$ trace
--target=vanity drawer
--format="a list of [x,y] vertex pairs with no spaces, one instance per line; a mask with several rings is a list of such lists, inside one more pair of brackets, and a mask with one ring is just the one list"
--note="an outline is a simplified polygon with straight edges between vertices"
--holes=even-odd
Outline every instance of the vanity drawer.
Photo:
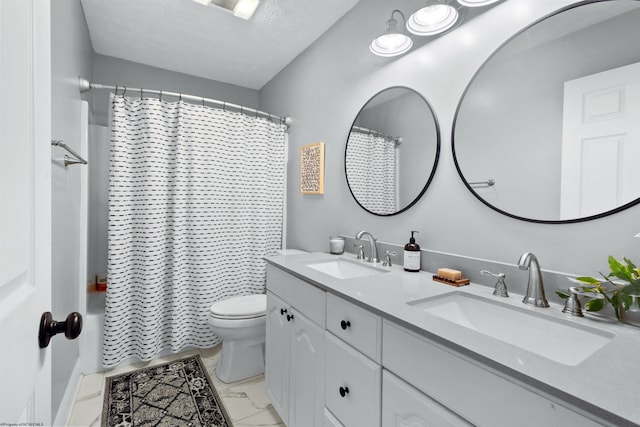
[[373,427],[380,426],[381,382],[381,366],[366,357],[328,332],[326,332],[325,399],[325,405],[345,427]]
[[525,426],[538,427],[542,425],[583,426],[598,426],[603,425],[566,408],[561,405],[504,378],[411,331],[385,320],[383,324],[383,365],[387,369],[417,388],[444,406],[477,426],[500,427]]
[[457,415],[386,370],[383,370],[382,378],[382,426],[397,426],[416,425],[447,427],[472,427],[474,426]]
[[267,288],[286,302],[300,311],[308,318],[317,324],[324,328],[325,324],[326,306],[326,292],[300,279],[273,266],[268,264],[267,267]]
[[381,355],[382,347],[381,343],[382,323],[381,317],[363,309],[330,293],[327,296],[327,312],[326,321],[328,330],[363,353],[370,358],[379,363],[381,362]]

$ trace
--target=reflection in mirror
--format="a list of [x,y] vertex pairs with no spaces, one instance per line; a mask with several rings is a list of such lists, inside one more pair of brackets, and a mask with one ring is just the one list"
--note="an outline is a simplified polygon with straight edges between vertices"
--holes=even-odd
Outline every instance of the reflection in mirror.
[[[482,66],[467,88],[456,113],[452,138],[455,163],[460,175],[473,194],[490,207],[504,214],[524,220],[547,223],[575,222],[611,214],[639,202],[640,193],[639,170],[636,160],[640,158],[640,17],[640,2],[633,0],[608,0],[583,4],[563,10],[529,27],[504,44]],[[495,186],[469,184],[495,179]]]
[[435,115],[426,100],[411,89],[400,87],[393,87],[380,92],[368,101],[358,114],[350,130],[345,149],[345,170],[347,182],[353,196],[360,206],[371,213],[383,216],[397,214],[411,207],[425,192],[435,172],[439,155],[440,143],[439,127]]

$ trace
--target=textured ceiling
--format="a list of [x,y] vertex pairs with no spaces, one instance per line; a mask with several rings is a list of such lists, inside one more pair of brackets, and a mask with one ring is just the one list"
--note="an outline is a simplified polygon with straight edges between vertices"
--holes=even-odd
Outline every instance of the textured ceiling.
[[356,4],[360,0],[262,0],[254,16],[248,21],[235,17],[229,12],[217,7],[208,6],[189,0],[81,0],[93,47],[97,53],[174,71],[254,89],[260,89],[274,76]]

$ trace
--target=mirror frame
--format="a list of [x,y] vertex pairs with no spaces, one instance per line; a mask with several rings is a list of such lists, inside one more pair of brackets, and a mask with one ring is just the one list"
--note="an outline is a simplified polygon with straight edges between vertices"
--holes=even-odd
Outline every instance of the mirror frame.
[[612,1],[616,0],[584,0],[561,8],[535,21],[512,35],[504,42],[500,44],[482,64],[474,74],[462,94],[457,106],[453,120],[451,135],[451,145],[454,163],[459,176],[468,191],[485,205],[495,211],[503,215],[519,220],[532,223],[549,224],[566,224],[584,222],[609,216],[627,209],[640,203],[640,196],[630,202],[610,210],[593,215],[583,217],[560,220],[551,220],[528,218],[513,214],[497,207],[488,202],[479,195],[468,182],[461,170],[456,153],[455,144],[455,133],[460,109],[467,93],[475,81],[478,75],[500,50],[514,39],[526,31],[542,22],[552,17],[579,7],[591,4]]
[[[405,86],[390,86],[379,91],[369,98],[360,109],[356,115],[347,133],[344,155],[344,175],[347,186],[352,197],[363,210],[377,216],[386,217],[397,215],[408,210],[418,202],[425,193],[432,181],[438,165],[441,147],[441,135],[439,123],[437,116],[431,104],[420,93],[413,89]],[[373,212],[364,207],[354,195],[350,185],[347,173],[347,164],[346,160],[349,135],[358,118],[369,102],[382,93],[392,89],[405,89],[420,97],[428,108],[431,114],[434,124],[436,135],[436,150],[431,171],[424,186],[419,193],[411,202],[401,209],[393,213],[388,214],[384,214]]]

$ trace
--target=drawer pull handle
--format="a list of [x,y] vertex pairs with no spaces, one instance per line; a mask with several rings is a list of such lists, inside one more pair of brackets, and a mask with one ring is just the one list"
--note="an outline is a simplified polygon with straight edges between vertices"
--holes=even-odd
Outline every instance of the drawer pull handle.
[[340,386],[339,389],[340,396],[344,398],[349,392],[349,388],[348,387],[344,387]]
[[294,317],[295,316],[287,314],[286,319],[287,317],[287,321],[291,321]]
[[345,330],[351,326],[351,325],[350,321],[348,321],[342,320],[340,324],[342,329]]
[[287,313],[287,309],[281,308],[280,310],[280,314],[283,315],[286,313]]

